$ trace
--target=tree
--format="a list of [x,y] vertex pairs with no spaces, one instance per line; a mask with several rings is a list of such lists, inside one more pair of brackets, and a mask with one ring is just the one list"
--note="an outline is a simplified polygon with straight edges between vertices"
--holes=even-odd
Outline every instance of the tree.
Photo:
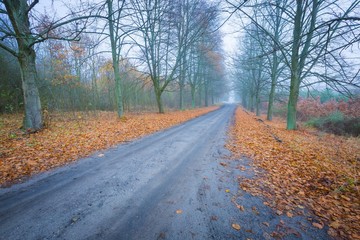
[[13,34],[16,36],[17,46],[16,50],[12,49],[7,45],[2,42],[0,44],[1,47],[14,55],[18,60],[20,64],[25,110],[24,127],[34,129],[36,130],[42,128],[42,118],[40,98],[37,86],[37,75],[35,63],[36,55],[34,49],[34,43],[36,42],[36,38],[31,33],[29,17],[28,15],[30,11],[38,1],[35,1],[29,6],[25,0],[19,1],[4,0],[0,2],[5,6],[6,10],[1,8],[1,14],[7,14],[14,29],[2,29],[4,33]]
[[158,108],[160,113],[164,112],[162,97],[163,92],[166,90],[170,83],[174,81],[180,77],[180,81],[181,103],[182,100],[186,69],[186,57],[190,48],[204,33],[212,22],[216,18],[214,6],[208,6],[204,1],[196,0],[182,2],[165,0],[132,0],[133,9],[135,9],[134,22],[140,31],[141,40],[138,40],[137,43],[148,72],[153,83],[154,91]]
[[107,10],[108,8],[108,14],[107,19],[108,17],[109,36],[111,45],[112,63],[113,68],[114,72],[115,84],[116,99],[117,107],[117,112],[119,117],[122,117],[124,112],[121,84],[121,80],[119,67],[120,61],[119,62],[122,46],[123,37],[126,33],[122,32],[121,24],[120,21],[121,21],[125,3],[125,1],[117,1],[116,7],[115,11],[113,8],[114,2],[113,0],[106,0]]
[[[286,6],[276,3],[276,8],[280,8],[289,23],[287,26],[291,27],[292,31],[292,35],[291,39],[284,38],[279,40],[275,35],[276,32],[272,32],[267,29],[247,12],[239,8],[237,8],[261,29],[276,45],[275,51],[279,51],[284,59],[284,64],[288,67],[290,75],[290,84],[287,115],[287,129],[291,130],[296,128],[296,110],[300,88],[305,85],[309,86],[318,82],[313,77],[331,80],[325,83],[328,84],[353,86],[352,82],[344,80],[348,83],[343,84],[334,78],[323,77],[328,74],[325,67],[325,72],[319,74],[319,65],[320,60],[333,52],[327,50],[330,43],[333,42],[343,36],[344,30],[349,31],[355,27],[351,25],[341,26],[340,22],[344,20],[355,20],[348,15],[359,5],[360,1],[354,1],[343,8],[338,7],[339,0],[328,1],[322,0],[298,0],[290,2]],[[335,21],[328,19],[333,15],[337,10]],[[268,3],[255,4],[249,7],[258,7]],[[228,0],[229,3],[236,7],[236,4],[232,3]],[[270,52],[265,52],[260,55],[266,55]],[[338,48],[343,42],[338,42]],[[339,71],[344,66],[338,66]],[[305,84],[305,79],[310,82]],[[343,62],[339,59],[338,62]],[[311,70],[316,69],[316,71]]]
[[[43,126],[41,105],[38,87],[37,84],[38,79],[36,65],[36,54],[34,48],[35,44],[42,42],[51,37],[51,31],[57,28],[75,21],[85,20],[89,18],[88,16],[76,16],[74,11],[72,14],[72,18],[64,18],[60,21],[54,22],[47,26],[43,26],[39,31],[35,31],[30,22],[30,13],[37,4],[38,4],[39,0],[32,0],[29,5],[27,0],[0,0],[0,13],[2,16],[0,20],[3,23],[0,29],[0,47],[4,49],[13,55],[18,59],[20,65],[25,114],[23,125],[25,129],[39,130]],[[74,31],[69,31],[61,39],[74,40],[78,35],[78,33]],[[16,39],[16,46],[10,45],[5,41],[9,39]]]

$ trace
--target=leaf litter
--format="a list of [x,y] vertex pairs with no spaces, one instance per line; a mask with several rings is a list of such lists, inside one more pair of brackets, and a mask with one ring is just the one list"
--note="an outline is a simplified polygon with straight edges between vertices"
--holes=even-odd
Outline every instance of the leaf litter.
[[[127,142],[134,139],[181,123],[209,112],[218,108],[216,107],[203,108],[183,111],[175,111],[164,114],[150,113],[128,113],[126,117],[118,118],[115,112],[103,112],[89,113],[85,112],[67,113],[59,113],[53,114],[49,126],[41,131],[31,134],[25,134],[19,129],[22,123],[22,115],[0,115],[0,186],[8,186],[16,182],[20,182],[32,175],[73,162],[80,158],[88,156],[97,151],[106,149],[120,143]],[[107,156],[103,153],[99,153],[97,157],[102,160]]]
[[255,170],[255,177],[251,179],[242,177],[239,180],[241,189],[254,195],[263,196],[267,199],[266,205],[274,208],[278,215],[286,214],[288,218],[304,214],[304,206],[311,210],[319,219],[309,219],[314,227],[322,229],[326,223],[329,227],[328,232],[331,237],[346,239],[360,239],[360,138],[345,137],[324,133],[308,128],[301,128],[295,131],[285,130],[286,124],[281,118],[268,121],[263,117],[258,117],[238,107],[236,112],[235,123],[231,130],[232,141],[226,146],[238,157],[245,156],[253,159],[252,164]]

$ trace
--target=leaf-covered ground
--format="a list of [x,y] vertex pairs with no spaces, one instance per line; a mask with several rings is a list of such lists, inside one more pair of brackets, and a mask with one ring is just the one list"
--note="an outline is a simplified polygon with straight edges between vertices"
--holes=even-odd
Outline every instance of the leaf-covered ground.
[[310,220],[313,226],[319,228],[327,227],[329,236],[345,239],[360,239],[360,138],[347,138],[319,132],[312,129],[302,129],[295,131],[285,130],[286,122],[278,118],[271,122],[238,108],[236,112],[235,124],[231,131],[232,141],[228,146],[237,156],[246,156],[252,159],[256,174],[255,178],[250,179],[246,178],[238,180],[242,189],[256,195],[264,196],[266,200],[264,204],[276,209],[277,214],[292,217],[298,214],[303,214],[305,207],[312,210],[317,217]]
[[58,114],[51,116],[49,127],[37,133],[24,135],[19,129],[22,119],[20,115],[0,115],[0,185],[7,185],[19,181],[32,175],[41,172],[69,163],[79,158],[87,156],[91,154],[95,151],[102,150],[118,144],[173,126],[216,109],[216,107],[209,107],[192,110],[171,112],[164,114],[148,113],[128,114],[124,117],[119,119],[114,112],[79,113]]

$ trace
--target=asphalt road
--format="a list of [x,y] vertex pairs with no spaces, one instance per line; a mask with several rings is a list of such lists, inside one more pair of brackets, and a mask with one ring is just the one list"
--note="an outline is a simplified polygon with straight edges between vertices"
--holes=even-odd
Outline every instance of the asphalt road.
[[[227,138],[226,134],[236,106],[228,105],[208,114],[169,129],[102,152],[103,156],[98,153],[91,157],[82,159],[76,163],[38,176],[24,183],[0,190],[0,239],[186,239],[271,239],[274,232],[283,234],[282,239],[328,239],[324,231],[313,228],[305,216],[290,218],[276,215],[274,211],[262,204],[264,200],[239,191],[237,176],[244,175],[251,177],[252,171],[247,159],[229,160],[230,153],[223,147]],[[240,164],[247,167],[248,171],[240,171],[235,167]],[[244,211],[240,211],[235,205],[234,201],[244,206]],[[242,229],[236,230],[231,227],[233,223],[238,223]]]

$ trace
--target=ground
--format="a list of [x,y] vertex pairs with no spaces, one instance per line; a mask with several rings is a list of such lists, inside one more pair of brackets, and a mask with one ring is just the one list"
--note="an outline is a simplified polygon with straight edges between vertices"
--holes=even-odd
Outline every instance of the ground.
[[[316,132],[283,130],[281,122],[275,121],[271,123],[230,105],[169,129],[102,150],[66,166],[37,175],[26,181],[0,190],[0,239],[22,239],[24,235],[29,239],[251,239],[326,239],[333,237],[356,239],[358,228],[354,221],[359,215],[356,195],[357,179],[355,174],[353,184],[344,185],[340,192],[329,189],[343,183],[344,176],[339,176],[334,183],[330,174],[338,172],[328,164],[320,165],[327,160],[326,156],[334,156],[332,150],[324,147],[332,145]],[[338,154],[343,154],[357,147],[355,139],[341,138],[345,146],[339,147]],[[351,169],[344,168],[353,162],[343,158],[343,163],[335,163],[342,168],[341,173],[358,174],[356,163]],[[317,198],[326,202],[330,209],[318,208]],[[315,159],[322,156],[321,161],[298,160],[308,155]],[[147,118],[142,115],[142,121],[136,128],[146,125]],[[331,209],[335,202],[340,210],[334,213]],[[81,144],[75,141],[81,135],[77,132],[72,145]],[[328,194],[324,195],[324,188],[329,184]],[[133,122],[131,117],[118,121]],[[337,197],[337,203],[327,196]],[[310,144],[301,147],[306,139]],[[163,115],[154,114],[150,119]],[[317,141],[324,143],[317,146]],[[310,154],[315,151],[316,157]]]
[[165,114],[147,113],[129,113],[124,117],[119,119],[115,112],[89,112],[67,113],[54,113],[49,116],[46,121],[47,125],[45,129],[34,134],[24,134],[20,129],[22,122],[22,115],[0,115],[0,185],[8,186],[16,182],[20,182],[32,175],[70,163],[82,157],[88,156],[96,151],[102,150],[113,146],[120,143],[126,142],[175,125],[208,112],[216,109],[218,107],[208,107],[199,109],[169,112]]
[[351,239],[360,239],[360,194],[359,190],[360,180],[360,138],[342,137],[324,133],[314,129],[302,128],[296,131],[285,130],[285,121],[281,119],[276,119],[272,122],[266,121],[264,116],[259,117],[240,108],[236,111],[235,124],[232,130],[232,142],[228,146],[236,155],[240,156],[244,155],[252,159],[251,166],[256,170],[256,178],[241,178],[240,188],[256,195],[265,196],[267,200],[265,203],[278,211],[279,215],[285,215],[291,218],[296,215],[301,214],[304,207],[308,208],[315,214],[316,218],[311,218],[312,224],[319,229],[326,228],[330,236]]

